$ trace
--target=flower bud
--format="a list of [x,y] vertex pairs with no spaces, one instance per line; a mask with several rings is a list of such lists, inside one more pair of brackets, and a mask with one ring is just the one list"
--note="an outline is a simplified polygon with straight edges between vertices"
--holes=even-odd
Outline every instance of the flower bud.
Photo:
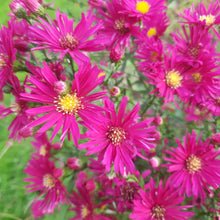
[[87,190],[91,192],[95,190],[96,186],[94,181],[93,180],[89,180],[86,182],[86,186],[85,186]]
[[53,172],[53,176],[56,178],[58,178],[62,176],[63,174],[63,170],[60,168],[54,168]]
[[160,158],[159,158],[155,156],[156,157],[153,157],[149,160],[150,164],[153,168],[155,168],[159,167],[159,166],[161,162]]
[[163,119],[159,116],[157,116],[153,119],[155,120],[153,121],[156,126],[161,125],[163,123]]
[[111,61],[116,63],[120,61],[122,58],[122,54],[121,49],[117,48],[112,48],[110,54],[110,59]]
[[120,89],[117,87],[112,87],[110,91],[110,94],[114,97],[116,97],[120,95]]
[[36,0],[21,0],[30,12],[38,16],[40,16],[44,15],[44,10],[40,3]]
[[54,84],[54,91],[59,94],[64,93],[62,92],[66,91],[66,89],[67,87],[65,82],[61,81],[56,81]]
[[26,12],[22,4],[19,0],[16,0],[12,1],[9,5],[9,6],[13,14],[18,18],[26,18],[27,16]]
[[215,133],[217,134],[213,134],[211,138],[214,143],[219,144],[220,144],[220,133]]
[[55,150],[57,150],[61,149],[62,145],[61,143],[53,143],[52,146]]
[[78,158],[68,158],[67,162],[67,166],[71,169],[74,170],[80,169],[82,165],[81,162],[82,161]]
[[30,137],[33,136],[33,129],[31,128],[29,128],[25,126],[26,127],[24,127],[19,131],[19,135],[23,137],[24,138]]

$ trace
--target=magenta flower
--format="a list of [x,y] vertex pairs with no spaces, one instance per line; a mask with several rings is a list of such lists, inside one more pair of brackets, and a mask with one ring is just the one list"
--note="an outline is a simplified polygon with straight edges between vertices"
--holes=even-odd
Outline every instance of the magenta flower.
[[[104,109],[91,103],[92,101],[100,99],[106,93],[105,91],[89,94],[94,89],[103,82],[103,77],[98,77],[101,71],[96,66],[92,68],[90,64],[86,63],[82,66],[80,66],[78,71],[75,75],[75,79],[70,88],[66,87],[63,91],[57,85],[64,83],[58,80],[55,75],[49,68],[45,62],[44,64],[44,68],[39,72],[37,76],[32,76],[27,80],[36,87],[26,85],[26,87],[32,91],[31,93],[22,93],[23,100],[40,103],[45,105],[27,110],[27,114],[34,116],[34,115],[45,114],[29,124],[28,127],[33,127],[44,124],[38,131],[38,133],[43,133],[55,125],[51,138],[51,142],[56,135],[63,126],[61,138],[62,143],[67,133],[69,139],[71,134],[76,146],[79,138],[79,129],[76,120],[77,114],[86,124],[96,120],[96,112]],[[40,73],[42,79],[38,78]]]
[[184,196],[180,197],[177,191],[165,184],[164,188],[161,180],[159,185],[156,189],[155,183],[151,177],[150,183],[145,186],[147,189],[146,193],[142,188],[140,191],[141,200],[134,200],[134,206],[132,214],[130,214],[129,218],[137,220],[169,220],[185,220],[190,218],[195,213],[184,211],[188,208],[193,207],[188,205],[179,205],[185,200]]
[[[15,116],[13,120],[9,126],[8,129],[10,132],[9,139],[13,138],[13,140],[17,139],[20,142],[22,138],[26,138],[22,135],[22,129],[26,128],[26,125],[30,122],[32,118],[28,117],[27,113],[26,115],[26,110],[28,109],[27,102],[22,100],[21,99],[21,95],[24,91],[17,77],[13,75],[9,78],[9,82],[12,86],[13,90],[11,91],[15,98],[15,100],[11,105],[9,108],[0,107],[0,119],[1,119],[9,115],[10,115],[14,114]],[[27,129],[31,132],[32,134],[31,129]]]
[[216,93],[217,94],[210,95],[210,97],[205,101],[204,105],[212,115],[217,117],[220,116],[220,90],[218,89]]
[[137,23],[137,19],[131,17],[127,15],[121,13],[121,11],[125,8],[119,0],[111,0],[113,1],[108,1],[106,5],[106,9],[104,12],[100,7],[99,10],[99,15],[103,16],[102,17],[102,18],[97,17],[97,20],[101,20],[103,23],[103,27],[100,31],[99,33],[104,37],[108,39],[107,45],[110,47],[119,46],[123,45],[121,46],[125,49],[125,46],[129,46],[129,40],[131,35],[135,36],[137,35],[139,31],[139,27],[135,25]]
[[220,40],[220,36],[217,30],[215,30],[215,26],[218,26],[220,23],[220,13],[219,15],[220,10],[219,3],[220,5],[219,0],[216,0],[214,4],[214,2],[211,2],[208,8],[209,9],[206,9],[204,3],[202,2],[199,3],[197,7],[193,7],[195,6],[193,4],[192,7],[183,11],[183,15],[181,14],[179,15],[187,21],[183,23],[186,23],[198,25],[202,25],[204,29],[205,29],[208,31],[210,29],[214,30],[213,31]]
[[82,220],[80,219],[87,220],[99,219],[102,220],[110,220],[110,219],[102,214],[97,214],[96,215],[95,210],[103,205],[105,205],[105,203],[101,203],[98,205],[95,204],[94,195],[92,191],[88,189],[88,182],[89,182],[87,174],[83,172],[81,172],[77,174],[76,185],[77,192],[73,190],[72,202],[74,206],[70,210],[75,212],[76,214],[77,215],[69,220]]
[[178,61],[178,56],[175,51],[171,52],[170,50],[166,55],[163,55],[163,63],[164,67],[159,65],[154,68],[152,72],[148,72],[144,73],[151,81],[149,82],[157,87],[156,88],[152,93],[155,92],[159,92],[158,96],[160,97],[164,97],[165,106],[169,102],[173,101],[177,107],[179,107],[178,106],[175,100],[174,96],[177,95],[183,99],[191,95],[187,88],[190,87],[191,82],[186,80],[186,75],[185,75],[188,69],[183,64],[183,63]]
[[[45,157],[39,156],[41,157],[33,157],[29,162],[29,163],[24,170],[26,174],[32,176],[23,180],[23,181],[32,182],[32,184],[26,186],[25,188],[31,188],[27,192],[31,192],[38,191],[40,194],[33,201],[34,204],[37,203],[34,207],[44,214],[52,214],[56,206],[59,210],[59,203],[64,204],[70,204],[69,198],[70,194],[66,190],[62,183],[59,179],[62,175],[62,171],[60,168],[56,168],[54,162]],[[44,196],[44,200],[39,200],[40,196]]]
[[32,37],[31,42],[39,45],[31,50],[50,49],[48,50],[57,53],[61,52],[60,57],[61,60],[65,54],[69,53],[70,55],[77,64],[81,64],[83,62],[90,62],[89,58],[83,53],[81,51],[89,52],[102,50],[105,48],[101,45],[105,42],[102,38],[93,37],[93,39],[87,40],[93,36],[100,28],[102,26],[101,22],[94,26],[91,25],[95,22],[95,17],[90,14],[86,17],[82,13],[82,18],[78,25],[73,30],[73,24],[74,20],[68,19],[66,14],[60,14],[59,8],[56,13],[56,22],[51,21],[50,17],[48,15],[49,23],[42,19],[38,18],[40,22],[34,26],[30,28],[32,32]]
[[127,103],[127,99],[125,96],[122,100],[117,114],[114,105],[109,99],[105,100],[104,105],[106,109],[105,115],[99,116],[102,118],[101,122],[90,125],[86,125],[90,130],[86,133],[85,137],[90,139],[90,141],[86,143],[80,145],[80,148],[86,148],[88,152],[87,155],[98,153],[98,157],[104,166],[107,172],[111,170],[112,162],[114,165],[114,171],[123,175],[126,173],[134,173],[135,169],[134,164],[132,160],[137,156],[144,158],[145,160],[149,160],[141,155],[141,149],[145,150],[147,153],[150,149],[155,147],[154,143],[155,139],[153,136],[155,132],[155,127],[149,127],[150,120],[145,120],[141,122],[137,123],[138,117],[138,112],[140,108],[139,104],[136,105],[133,110],[126,114],[125,111]]
[[155,15],[162,11],[165,7],[164,5],[165,1],[166,0],[122,0],[122,5],[123,5],[125,9],[122,11],[127,14],[128,14],[132,17],[135,17],[140,19],[149,20]]
[[6,85],[10,77],[11,77],[13,73],[12,66],[13,68],[13,63],[16,59],[15,54],[16,56],[16,49],[14,48],[14,44],[13,39],[12,30],[3,26],[2,27],[0,31],[0,80],[0,100],[4,99],[3,98],[2,88]]
[[188,197],[193,196],[195,200],[201,195],[202,202],[206,198],[205,190],[210,191],[209,185],[215,189],[219,187],[220,181],[220,160],[215,157],[220,156],[220,151],[215,152],[214,146],[210,143],[210,139],[208,139],[203,143],[201,140],[201,134],[196,144],[197,134],[192,130],[192,135],[188,133],[184,138],[184,144],[182,145],[178,139],[176,139],[177,145],[178,143],[178,148],[172,148],[166,151],[173,158],[165,158],[165,160],[171,162],[170,164],[165,164],[168,168],[168,172],[172,173],[169,179],[174,187],[178,187],[179,194],[184,196],[185,192]]

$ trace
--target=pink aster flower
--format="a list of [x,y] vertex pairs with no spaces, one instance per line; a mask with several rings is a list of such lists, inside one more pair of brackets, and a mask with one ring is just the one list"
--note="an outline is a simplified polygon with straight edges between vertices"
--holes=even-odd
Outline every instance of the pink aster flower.
[[129,217],[136,220],[173,220],[185,220],[190,218],[195,213],[184,211],[188,208],[193,207],[188,205],[179,205],[184,201],[185,197],[183,196],[180,197],[177,191],[169,187],[166,182],[164,188],[161,180],[158,187],[155,186],[156,184],[151,177],[150,183],[145,186],[147,189],[146,193],[142,188],[140,191],[141,200],[134,200],[134,207],[132,213]]
[[187,21],[183,23],[186,23],[198,25],[202,25],[204,29],[208,30],[211,29],[212,29],[218,38],[220,39],[220,36],[217,30],[215,30],[215,26],[218,26],[220,23],[220,16],[219,12],[220,12],[219,0],[216,0],[214,4],[214,2],[210,2],[208,9],[206,9],[204,3],[202,2],[199,3],[197,7],[193,7],[195,6],[193,4],[192,7],[183,11],[183,14],[178,15],[186,20]]
[[98,205],[95,204],[94,195],[90,189],[89,191],[87,186],[88,184],[88,178],[86,173],[82,172],[81,172],[77,174],[76,184],[77,192],[73,190],[72,202],[74,206],[75,207],[69,210],[76,212],[76,216],[70,219],[71,220],[82,220],[80,219],[87,220],[99,219],[102,220],[110,220],[110,219],[102,214],[97,214],[96,215],[95,210],[103,205],[105,205],[105,203],[101,203]]
[[125,46],[129,46],[129,40],[131,35],[135,36],[138,34],[139,28],[139,27],[135,25],[137,23],[137,19],[131,17],[127,15],[121,13],[121,12],[124,8],[123,4],[118,0],[107,1],[105,12],[101,9],[99,9],[99,15],[101,15],[101,18],[97,17],[97,20],[101,20],[103,23],[103,28],[99,31],[100,35],[107,38],[108,40],[107,44],[110,48],[115,46],[117,45],[118,46],[122,45],[123,49]]
[[76,146],[79,138],[79,128],[76,119],[77,114],[85,123],[90,123],[96,119],[96,112],[104,109],[91,103],[92,101],[100,99],[106,93],[105,91],[89,94],[94,89],[103,82],[103,77],[98,77],[101,71],[96,66],[92,68],[91,64],[87,63],[79,67],[78,73],[75,73],[75,79],[72,83],[71,88],[67,87],[65,91],[60,91],[57,87],[59,82],[54,73],[49,68],[45,62],[44,67],[39,74],[40,74],[43,80],[39,79],[39,75],[36,77],[32,76],[27,80],[36,87],[26,85],[26,87],[32,91],[32,93],[23,93],[22,95],[24,100],[34,102],[46,104],[45,105],[27,110],[27,114],[34,116],[35,115],[44,114],[29,124],[28,127],[33,127],[44,124],[38,131],[38,133],[43,133],[55,125],[50,142],[54,138],[61,128],[63,126],[61,138],[62,143],[67,133],[69,139],[71,134]]
[[3,26],[0,31],[0,80],[0,100],[4,99],[3,98],[2,88],[5,86],[8,81],[10,77],[13,73],[12,69],[13,65],[13,63],[16,59],[15,54],[16,56],[16,50],[14,47],[13,37],[12,34],[12,30]]
[[175,44],[175,48],[181,56],[181,60],[188,65],[192,66],[193,67],[201,65],[206,65],[206,61],[212,61],[213,63],[217,61],[220,53],[216,53],[216,49],[217,43],[216,41],[213,45],[212,40],[213,36],[206,31],[207,30],[202,29],[201,25],[195,26],[193,25],[189,25],[189,27],[182,26],[182,30],[183,34],[178,30],[177,30],[170,35],[174,38],[173,39]]
[[146,37],[144,38],[140,38],[135,41],[136,42],[138,46],[136,51],[135,58],[142,60],[136,63],[138,65],[138,69],[141,71],[145,72],[149,72],[153,70],[151,69],[162,65],[163,56],[164,50],[163,45],[161,40],[159,39],[152,38],[148,39]]
[[101,38],[93,37],[93,39],[87,40],[93,36],[100,28],[103,24],[99,23],[96,25],[92,26],[95,20],[95,16],[90,14],[86,17],[82,13],[82,19],[73,30],[73,24],[74,20],[68,18],[66,14],[60,14],[59,8],[56,13],[56,22],[52,21],[48,15],[49,23],[42,19],[38,18],[41,23],[36,23],[36,25],[30,28],[32,32],[32,37],[31,42],[39,45],[31,50],[50,49],[48,50],[57,53],[61,52],[60,57],[61,60],[67,52],[73,59],[77,64],[81,64],[83,62],[89,62],[89,58],[83,53],[81,51],[87,52],[103,50],[104,48],[102,45],[104,41]]
[[86,125],[90,130],[86,133],[85,137],[90,139],[90,141],[86,143],[80,145],[80,148],[86,148],[88,152],[87,155],[98,153],[98,157],[99,159],[105,167],[107,172],[111,171],[112,162],[114,165],[114,169],[115,173],[119,173],[119,171],[122,176],[126,173],[134,173],[135,169],[134,162],[131,160],[138,156],[147,160],[147,158],[143,157],[141,153],[141,149],[142,149],[148,152],[150,149],[155,147],[154,142],[156,138],[152,137],[155,132],[155,127],[149,127],[149,120],[145,120],[138,123],[138,112],[140,108],[139,104],[136,105],[133,110],[126,114],[125,110],[127,105],[127,99],[125,96],[122,100],[117,114],[114,105],[109,99],[105,100],[104,105],[107,110],[104,115],[99,117],[102,118],[101,123],[95,123],[91,125]]
[[172,148],[166,151],[172,158],[165,158],[165,160],[170,162],[170,164],[165,164],[168,168],[168,172],[172,173],[169,179],[174,187],[178,187],[179,194],[182,195],[186,194],[188,197],[193,196],[195,200],[201,196],[202,202],[206,197],[205,190],[211,192],[209,185],[215,189],[219,187],[220,181],[220,160],[216,157],[220,155],[220,151],[216,152],[214,146],[210,143],[210,139],[208,139],[204,142],[201,141],[201,134],[198,141],[196,142],[197,134],[192,130],[192,135],[188,133],[184,138],[184,144],[182,145],[178,139],[176,139],[177,145],[178,143],[178,148]]
[[180,62],[178,60],[178,56],[175,51],[172,52],[170,51],[165,55],[162,56],[164,57],[163,62],[164,66],[156,66],[156,68],[154,68],[152,72],[144,73],[151,80],[150,83],[156,86],[156,89],[151,93],[155,92],[159,92],[158,96],[160,97],[164,97],[165,98],[164,103],[165,101],[165,105],[170,102],[173,101],[176,106],[178,107],[174,97],[176,94],[184,100],[184,97],[187,97],[191,95],[187,88],[190,87],[191,82],[186,80],[186,75],[185,75],[188,69]]
[[140,19],[149,20],[155,15],[162,11],[165,7],[164,5],[165,1],[166,0],[122,0],[122,4],[124,7],[124,8],[123,12],[130,15],[131,17],[135,17]]
[[[26,115],[26,110],[28,109],[27,102],[22,100],[21,99],[21,93],[25,90],[22,88],[18,79],[16,76],[12,75],[9,80],[9,81],[12,86],[12,94],[14,95],[15,99],[9,108],[3,108],[5,107],[0,108],[0,119],[1,119],[9,115],[14,115],[14,119],[13,120],[9,126],[8,129],[10,132],[9,139],[13,138],[13,140],[17,139],[20,142],[22,138],[26,138],[22,135],[22,129],[26,128],[26,125],[30,122],[32,118],[28,117],[27,113]],[[31,132],[32,134],[31,129],[27,129]]]
[[[64,204],[70,204],[70,199],[69,201],[70,194],[67,192],[65,187],[59,179],[62,175],[63,171],[59,168],[56,168],[54,162],[45,157],[39,156],[41,157],[33,157],[29,162],[29,163],[24,170],[26,174],[32,176],[23,180],[32,183],[24,188],[31,188],[27,192],[31,192],[38,191],[40,194],[33,200],[33,204],[38,203],[34,206],[44,214],[52,214],[56,206],[59,210],[59,203]],[[42,201],[38,199],[43,196],[45,197]]]
[[213,116],[218,116],[216,117],[220,116],[220,90],[219,90],[215,93],[217,94],[210,95],[210,97],[206,100],[204,104],[203,104]]

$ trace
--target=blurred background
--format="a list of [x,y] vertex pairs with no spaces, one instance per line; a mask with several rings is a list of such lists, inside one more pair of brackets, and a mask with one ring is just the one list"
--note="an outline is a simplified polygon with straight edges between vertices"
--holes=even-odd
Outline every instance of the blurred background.
[[[30,158],[30,153],[32,152],[32,148],[28,139],[25,142],[19,143],[7,139],[9,134],[7,130],[9,125],[13,119],[13,116],[7,116],[6,118],[0,121],[0,220],[31,220],[32,218],[30,214],[30,207],[31,201],[35,198],[35,194],[25,194],[25,188],[26,183],[21,180],[26,177],[22,171]],[[185,8],[190,7],[193,3],[196,4],[202,1],[196,0],[167,0],[168,12],[168,16],[171,20],[170,24],[171,24],[166,33],[168,38],[168,33],[179,27],[177,15]],[[54,8],[59,7],[61,12],[68,13],[69,17],[80,18],[81,12],[86,11],[86,8],[81,6],[88,1],[86,0],[47,0],[48,3],[54,2]],[[3,25],[7,25],[7,20],[9,20],[8,14],[10,10],[8,5],[12,0],[1,0],[0,9],[0,23]],[[43,219],[49,220],[50,219],[58,219],[62,220],[65,219],[62,214],[67,207],[62,207],[60,212],[57,211],[53,216],[47,216]],[[11,101],[11,97],[6,95],[4,103],[6,106],[10,106]],[[48,9],[47,13],[54,19],[54,10]],[[210,0],[204,0],[205,3],[209,4]],[[70,216],[74,216],[72,212]]]

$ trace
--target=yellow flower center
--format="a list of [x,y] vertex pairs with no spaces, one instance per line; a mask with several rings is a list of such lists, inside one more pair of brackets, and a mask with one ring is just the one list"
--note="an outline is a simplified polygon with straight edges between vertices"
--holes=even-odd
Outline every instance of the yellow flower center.
[[85,206],[83,205],[81,209],[81,215],[83,219],[87,217],[90,213],[89,209]]
[[172,71],[170,71],[167,73],[165,79],[166,77],[166,82],[168,86],[175,89],[181,86],[181,82],[183,78],[178,71],[170,70]]
[[47,154],[46,145],[42,145],[40,148],[39,154],[43,156],[45,156]]
[[149,10],[151,6],[145,1],[138,1],[136,6],[136,10],[143,14],[146,14]]
[[72,36],[72,34],[67,33],[66,36],[64,36],[59,39],[60,45],[62,48],[66,49],[70,48],[69,49],[73,50],[78,46],[79,42],[76,38]]
[[48,188],[50,189],[54,187],[55,185],[55,179],[51,174],[47,174],[43,176],[43,185]]
[[125,20],[123,19],[118,19],[120,20],[116,20],[115,23],[114,27],[119,33],[119,34],[123,35],[129,32],[130,29],[127,27],[125,27]]
[[153,35],[154,37],[157,33],[157,31],[155,27],[154,28],[150,28],[147,33],[147,35],[150,39]]
[[186,161],[186,165],[187,169],[189,172],[190,173],[194,173],[200,170],[202,165],[201,159],[196,156],[192,154],[192,155],[189,156]]
[[114,145],[120,145],[126,138],[125,134],[126,136],[126,134],[123,128],[119,127],[112,127],[108,130],[107,134],[107,137],[110,142]]
[[78,110],[82,109],[83,107],[81,100],[81,98],[77,97],[77,94],[75,93],[72,94],[67,94],[63,96],[59,96],[57,101],[56,99],[55,103],[57,108],[58,113],[59,112],[63,112],[63,114],[74,114],[78,112]]
[[158,220],[164,220],[165,219],[164,216],[166,211],[164,207],[163,209],[163,207],[159,205],[155,205],[152,209],[152,217]]
[[203,15],[199,17],[200,22],[201,21],[204,21],[205,20],[207,26],[212,25],[215,21],[215,16],[214,16],[210,14],[211,15]]
[[192,74],[194,81],[199,82],[201,82],[202,78],[201,74],[198,72],[196,73],[194,73]]

